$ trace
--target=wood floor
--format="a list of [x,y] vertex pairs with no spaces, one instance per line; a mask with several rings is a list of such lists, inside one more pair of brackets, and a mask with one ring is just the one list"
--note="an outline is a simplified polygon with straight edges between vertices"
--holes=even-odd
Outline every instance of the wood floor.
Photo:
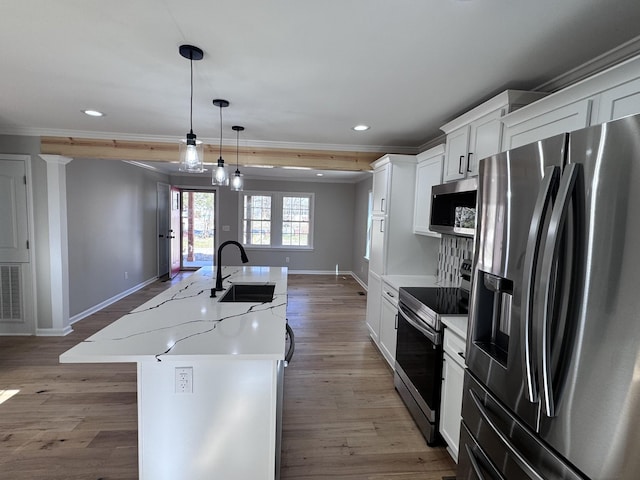
[[[282,480],[325,479],[376,480],[436,480],[455,474],[455,466],[444,449],[427,447],[393,388],[391,371],[368,337],[364,320],[366,297],[360,294],[363,290],[351,277],[290,275],[288,317],[296,335],[296,352],[285,374],[282,470]],[[62,365],[57,362],[59,354],[170,286],[171,282],[157,282],[75,324],[73,333],[64,338],[24,337],[0,337],[0,479],[23,480],[131,480],[138,478],[137,453],[136,369],[134,364],[110,364]]]

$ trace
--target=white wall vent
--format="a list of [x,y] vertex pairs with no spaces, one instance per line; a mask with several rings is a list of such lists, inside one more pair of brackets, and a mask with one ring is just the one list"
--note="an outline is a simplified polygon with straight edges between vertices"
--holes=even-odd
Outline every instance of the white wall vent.
[[9,265],[5,264],[0,266],[0,321],[19,321],[23,320],[22,303],[22,288],[21,269],[19,265]]

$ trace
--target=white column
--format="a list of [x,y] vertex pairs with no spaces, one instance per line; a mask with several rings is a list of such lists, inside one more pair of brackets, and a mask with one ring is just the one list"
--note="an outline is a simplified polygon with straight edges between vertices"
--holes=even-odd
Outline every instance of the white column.
[[69,334],[72,330],[69,319],[69,292],[67,211],[66,190],[66,165],[73,159],[65,156],[40,154],[40,157],[46,162],[47,184],[48,221],[49,233],[50,269],[52,327],[47,329],[37,328],[37,335],[50,336],[61,336]]

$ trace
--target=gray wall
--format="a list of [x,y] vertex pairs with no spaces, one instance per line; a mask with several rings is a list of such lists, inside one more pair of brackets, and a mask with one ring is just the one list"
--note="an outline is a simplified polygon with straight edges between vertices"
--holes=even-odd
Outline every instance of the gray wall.
[[360,281],[366,285],[368,280],[368,273],[369,261],[365,259],[367,235],[368,197],[369,193],[372,189],[373,178],[371,174],[368,178],[359,182],[355,185],[354,228],[354,237],[352,259],[352,272],[357,276]]
[[[336,183],[246,179],[244,190],[280,192],[306,192],[315,194],[314,205],[315,210],[314,239],[314,247],[312,251],[303,251],[291,249],[279,249],[267,250],[251,249],[247,250],[251,265],[286,266],[293,270],[322,271],[335,271],[337,264],[340,271],[352,271],[355,200],[355,188],[354,184]],[[230,191],[226,186],[218,189],[217,209],[219,232],[218,243],[228,240],[239,240],[239,203],[242,193]],[[172,176],[171,183],[178,186],[196,186],[211,187],[211,179],[199,177]],[[240,264],[239,255],[224,251],[223,264]],[[222,226],[228,226],[230,231],[222,231]],[[289,256],[289,264],[285,261]]]
[[[70,317],[78,314],[139,284],[157,276],[157,239],[156,224],[157,182],[169,183],[169,176],[118,161],[106,160],[75,159],[66,166],[67,178],[68,238],[69,250],[69,289]],[[129,279],[124,279],[126,271]]]
[[40,151],[40,137],[0,135],[0,152],[9,154],[31,155],[31,169],[33,196],[34,226],[33,238],[34,242],[33,249],[36,268],[35,288],[36,292],[36,324],[38,328],[50,328],[52,324],[50,271],[49,267],[50,263],[47,186],[46,169],[46,163],[38,155]]

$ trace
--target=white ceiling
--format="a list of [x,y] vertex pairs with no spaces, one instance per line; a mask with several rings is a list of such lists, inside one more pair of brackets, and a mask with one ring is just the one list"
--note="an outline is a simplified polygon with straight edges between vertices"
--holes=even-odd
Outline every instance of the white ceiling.
[[[194,132],[205,142],[218,143],[219,111],[212,104],[213,98],[226,98],[232,105],[224,110],[224,142],[236,143],[232,125],[244,125],[241,145],[380,151],[414,151],[440,134],[439,127],[462,112],[506,88],[534,88],[640,35],[640,1],[634,0],[218,0],[27,0],[3,2],[0,18],[0,133],[171,141],[183,137],[189,129],[189,61],[178,55],[179,44],[192,44],[204,49],[204,59],[194,63]],[[107,117],[91,119],[80,112],[87,107],[104,111]],[[350,128],[359,122],[372,126],[368,132],[357,133]]]

